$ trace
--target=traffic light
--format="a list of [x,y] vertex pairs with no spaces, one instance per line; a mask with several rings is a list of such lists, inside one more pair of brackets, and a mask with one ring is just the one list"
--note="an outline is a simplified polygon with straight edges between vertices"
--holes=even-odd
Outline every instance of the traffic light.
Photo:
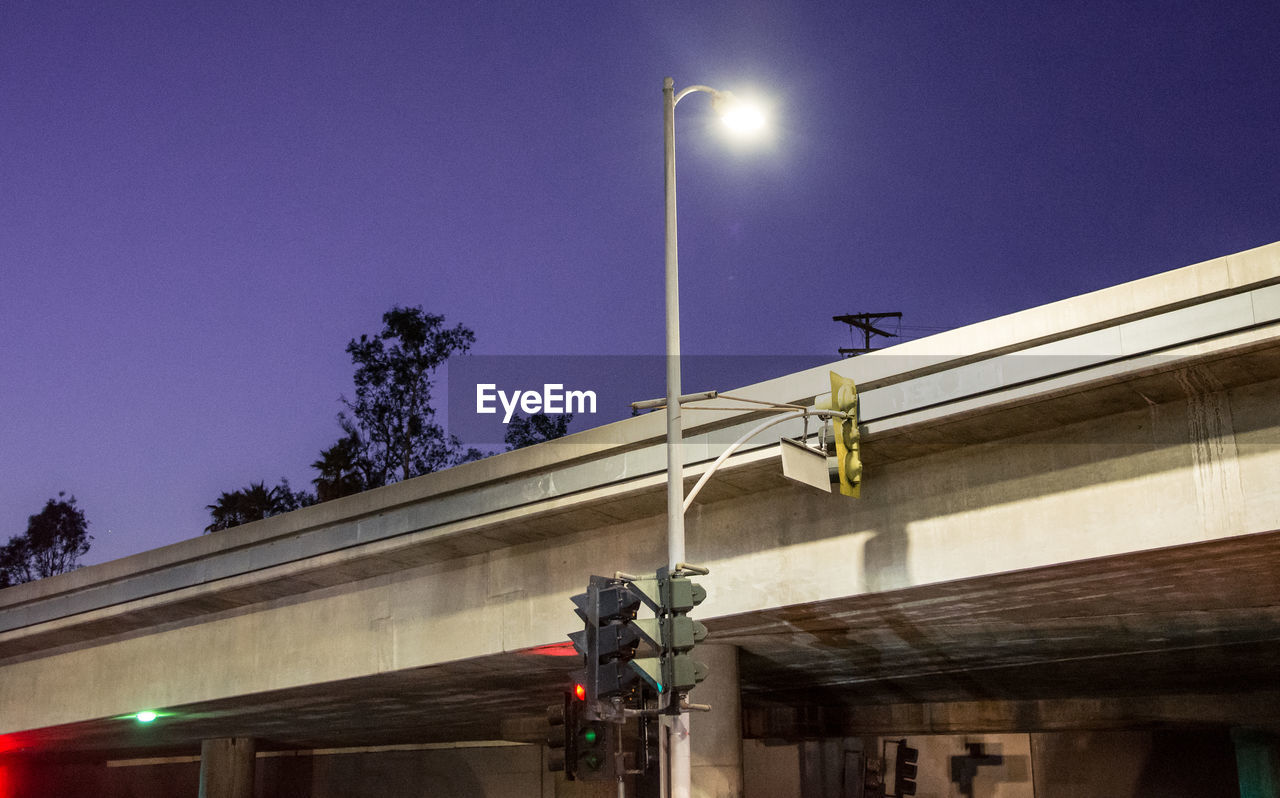
[[598,594],[600,577],[591,576],[587,592],[572,597],[576,614],[583,620],[583,629],[568,634],[578,652],[583,656],[584,667],[576,680],[575,693],[582,693],[579,698],[593,705],[596,699],[596,689],[599,660],[598,652],[599,602]]
[[670,655],[671,667],[668,676],[669,688],[684,693],[707,677],[706,666],[694,660],[690,653],[696,644],[706,638],[707,631],[705,626],[689,617],[688,613],[706,599],[706,589],[684,576],[674,576],[666,579],[663,592],[663,605],[669,625],[664,636],[664,644]]
[[854,497],[859,497],[862,478],[862,466],[860,458],[860,433],[857,422],[858,408],[858,398],[855,382],[832,371],[829,375],[832,390],[830,396],[821,399],[815,403],[817,408],[840,411],[848,414],[848,418],[832,418],[836,452],[836,468],[841,494]]
[[574,756],[573,777],[578,780],[587,781],[597,781],[612,780],[616,779],[616,725],[608,721],[583,717],[577,725],[572,743]]
[[638,610],[642,602],[642,593],[623,580],[612,580],[599,588],[598,645],[597,654],[596,699],[607,699],[617,696],[629,699],[638,681],[637,676],[627,663],[634,658],[638,645],[644,637],[643,625],[636,622]]
[[548,752],[548,770],[552,772],[565,771],[568,780],[574,780],[574,775],[570,765],[576,763],[576,758],[572,749],[576,734],[579,702],[570,692],[563,693],[561,702],[549,706],[547,712],[549,728],[547,740]]
[[[706,590],[683,575],[670,576],[666,568],[658,572],[656,583],[658,598],[655,609],[656,618],[634,622],[640,636],[648,640],[655,650],[656,656],[636,658],[629,663],[633,670],[660,694],[678,695],[686,692],[707,677],[706,666],[694,660],[690,653],[696,644],[706,638],[707,631],[705,626],[689,617],[688,613],[706,598]],[[680,701],[676,698],[668,700],[668,706],[678,707]]]
[[[583,621],[583,628],[568,635],[585,660],[578,682],[586,719],[621,722],[621,707],[638,708],[643,702],[642,680],[660,695],[674,696],[661,704],[678,713],[679,698],[707,677],[707,669],[690,655],[695,645],[707,636],[705,625],[690,618],[688,613],[706,598],[706,590],[686,577],[687,569],[671,576],[665,567],[653,578],[609,578],[592,575],[586,592],[572,597],[576,612]],[[642,603],[653,611],[654,617],[638,618]],[[652,651],[648,655],[637,657],[640,645]],[[683,566],[698,574],[706,571],[692,566]]]
[[908,746],[905,739],[897,741],[897,754],[895,760],[895,796],[914,796],[917,790],[916,778],[918,771],[919,750]]
[[644,637],[643,625],[634,623],[644,595],[625,580],[592,576],[586,593],[574,596],[575,610],[584,623],[584,629],[568,635],[584,658],[585,699],[591,714],[599,714],[603,708],[600,703],[617,696],[629,701],[638,682],[637,674],[626,664],[634,657],[637,646]]

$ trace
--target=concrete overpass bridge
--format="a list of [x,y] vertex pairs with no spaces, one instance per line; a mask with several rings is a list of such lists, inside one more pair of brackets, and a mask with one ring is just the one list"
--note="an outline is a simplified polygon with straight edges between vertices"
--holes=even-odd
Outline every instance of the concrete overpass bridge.
[[[708,795],[855,795],[843,774],[884,735],[922,740],[922,794],[950,795],[945,746],[980,740],[1006,751],[998,795],[1077,796],[1106,780],[1118,795],[1154,794],[1145,775],[1123,790],[1103,766],[1141,770],[1160,757],[1189,772],[1194,750],[1231,788],[1178,787],[1159,794],[1227,795],[1275,763],[1280,719],[1280,244],[1273,244],[831,364],[859,382],[866,484],[860,501],[817,493],[780,477],[776,437],[763,437],[730,459],[688,513],[688,559],[710,567],[709,598],[696,613],[711,628],[713,677],[694,693],[717,711],[694,719],[695,788]],[[569,601],[592,573],[649,572],[664,561],[664,423],[660,412],[61,576],[0,591],[0,794],[170,795],[219,794],[208,773],[244,757],[209,741],[252,740],[259,760],[257,795],[594,795],[543,772],[540,745],[495,746],[535,741],[573,663],[556,646],[577,623]],[[690,483],[725,446],[761,418],[755,411],[690,413],[684,453]],[[825,367],[734,390],[759,399],[805,403],[828,390]],[[134,712],[158,710],[156,723],[138,724]]]

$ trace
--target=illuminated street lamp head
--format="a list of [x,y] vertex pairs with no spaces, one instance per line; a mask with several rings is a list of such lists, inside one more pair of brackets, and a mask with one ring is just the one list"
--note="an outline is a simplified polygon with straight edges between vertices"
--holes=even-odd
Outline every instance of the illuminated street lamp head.
[[761,109],[753,104],[736,98],[730,91],[717,92],[713,99],[713,106],[727,127],[738,133],[753,133],[763,128],[765,124],[765,118]]

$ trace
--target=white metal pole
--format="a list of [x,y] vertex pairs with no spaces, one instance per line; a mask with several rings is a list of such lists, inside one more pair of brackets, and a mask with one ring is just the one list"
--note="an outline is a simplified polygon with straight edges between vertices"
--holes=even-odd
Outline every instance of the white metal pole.
[[[675,156],[674,143],[674,115],[676,101],[673,78],[664,79],[665,233],[665,270],[667,422],[667,529],[668,563],[672,573],[685,559],[685,538],[683,500],[682,420],[679,399],[681,392]],[[669,798],[691,798],[690,749],[687,715],[666,716],[670,721],[666,726],[668,738],[667,772],[664,784],[669,781]]]
[[667,519],[669,568],[673,570],[685,559],[685,541],[683,517],[683,493],[682,422],[680,402],[681,382],[676,197],[674,138],[674,119],[675,101],[673,80],[667,77],[664,82],[665,172],[665,265],[667,428],[667,466],[668,476]]

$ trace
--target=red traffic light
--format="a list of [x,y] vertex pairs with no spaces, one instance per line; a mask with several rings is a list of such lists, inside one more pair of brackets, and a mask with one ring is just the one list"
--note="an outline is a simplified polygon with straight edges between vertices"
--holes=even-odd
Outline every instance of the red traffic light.
[[585,701],[586,699],[586,686],[583,684],[575,683],[573,690],[573,694],[578,700]]

